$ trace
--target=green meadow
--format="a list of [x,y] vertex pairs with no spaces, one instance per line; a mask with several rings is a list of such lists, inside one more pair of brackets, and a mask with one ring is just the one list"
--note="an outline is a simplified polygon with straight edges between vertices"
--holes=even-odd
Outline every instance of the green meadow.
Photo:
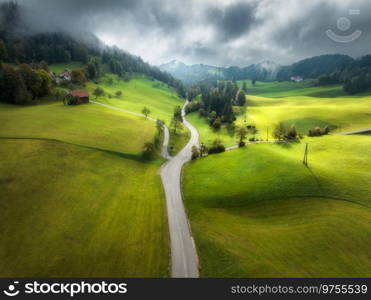
[[[370,127],[371,119],[371,94],[364,94],[352,96],[344,95],[340,86],[322,87],[310,87],[308,82],[298,83],[264,83],[258,82],[256,87],[248,89],[255,95],[247,94],[247,108],[244,110],[236,110],[237,121],[235,122],[236,126],[251,125],[255,125],[258,130],[257,137],[264,140],[273,138],[272,134],[276,126],[281,122],[287,126],[295,126],[299,133],[306,135],[308,130],[318,126],[323,127],[327,126],[331,129],[332,133],[363,129]],[[200,131],[200,138],[206,145],[210,145],[217,137],[227,146],[237,145],[237,137],[234,135],[235,131],[224,126],[219,130],[215,131],[209,126],[204,118],[199,117],[198,113],[193,113],[188,116],[189,121]],[[329,92],[335,90],[340,94],[338,95],[328,96]],[[317,95],[328,95],[321,97]]]
[[[92,93],[97,86],[99,86],[105,91],[105,95],[97,99],[97,101],[131,111],[140,113],[145,106],[151,110],[150,116],[154,118],[162,120],[169,125],[176,106],[183,106],[184,100],[178,97],[176,93],[165,84],[156,80],[152,80],[147,77],[138,74],[131,80],[126,82],[118,78],[118,76],[112,74],[108,74],[100,79],[99,84],[91,83],[87,84],[87,89]],[[118,90],[122,92],[122,96],[116,98],[115,94]]]
[[[305,82],[299,84],[289,83],[258,83],[248,96],[246,115],[239,113],[236,125],[255,124],[259,130],[258,137],[265,139],[267,131],[270,140],[275,126],[281,121],[288,126],[294,125],[301,133],[306,134],[309,128],[329,126],[332,130],[331,135],[317,138],[306,138],[300,142],[280,145],[276,144],[249,145],[245,148],[207,157],[188,164],[184,172],[183,189],[186,205],[200,258],[201,275],[205,277],[369,277],[371,268],[371,201],[371,142],[370,135],[338,136],[334,133],[371,127],[371,97],[367,95],[345,96],[338,87],[317,88]],[[200,131],[201,139],[207,143],[219,137],[227,147],[236,140],[224,129],[216,133],[195,113],[188,118]],[[305,143],[309,145],[309,168],[302,165]]]
[[185,171],[183,186],[186,204],[200,258],[202,276],[209,277],[369,277],[371,268],[371,255],[369,250],[371,245],[371,204],[370,200],[371,188],[371,140],[369,136],[326,136],[328,137],[305,139],[309,144],[309,169],[302,164],[304,149],[304,143],[285,145],[251,145],[246,148],[208,157],[189,164]]
[[[3,246],[0,252],[0,277],[167,277],[169,262],[169,240],[164,196],[158,170],[163,160],[159,159],[150,162],[143,160],[141,153],[144,143],[152,141],[156,132],[155,122],[93,104],[74,106],[64,106],[60,101],[40,105],[24,107],[0,104],[1,127],[0,132],[0,208],[0,242]],[[149,88],[153,97],[159,99],[159,111],[166,117],[181,100],[169,100],[163,108],[160,103],[169,91],[161,88]],[[150,80],[138,78],[137,82],[148,86]],[[135,87],[131,88],[131,97],[135,98]],[[123,100],[128,96],[123,88]],[[155,100],[150,108],[155,112]],[[142,99],[143,94],[136,99]]]
[[93,104],[74,106],[65,106],[60,102],[48,103],[50,104],[23,107],[3,104],[0,104],[0,118],[2,121],[2,125],[0,129],[0,137],[34,138],[55,139],[65,142],[80,145],[133,154],[140,154],[144,143],[152,140],[156,130],[154,122],[145,119],[140,117],[130,115]]
[[168,234],[165,205],[159,176],[157,176],[158,163],[150,164],[124,157],[115,153],[86,148],[60,142],[41,140],[19,140],[7,139],[1,141],[0,154],[2,161],[0,168],[0,199],[1,213],[0,224],[1,230],[0,277],[164,277],[168,275]]

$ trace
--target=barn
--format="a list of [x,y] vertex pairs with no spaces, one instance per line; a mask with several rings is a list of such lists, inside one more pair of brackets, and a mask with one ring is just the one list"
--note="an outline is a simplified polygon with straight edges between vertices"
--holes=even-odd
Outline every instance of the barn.
[[89,94],[87,91],[83,90],[76,90],[72,91],[66,96],[67,104],[72,105],[76,105],[89,103]]

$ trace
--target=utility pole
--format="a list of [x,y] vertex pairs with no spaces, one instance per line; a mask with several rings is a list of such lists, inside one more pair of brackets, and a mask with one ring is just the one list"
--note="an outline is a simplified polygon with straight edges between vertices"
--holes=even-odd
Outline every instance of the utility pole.
[[308,167],[308,143],[306,143],[304,155],[303,164]]

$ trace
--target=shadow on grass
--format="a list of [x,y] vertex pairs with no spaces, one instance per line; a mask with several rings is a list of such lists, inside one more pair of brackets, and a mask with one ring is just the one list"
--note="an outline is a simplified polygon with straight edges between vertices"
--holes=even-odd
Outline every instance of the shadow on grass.
[[0,139],[5,140],[33,140],[46,141],[60,143],[79,147],[87,149],[92,150],[103,152],[108,154],[117,156],[124,159],[128,159],[133,160],[144,163],[148,162],[142,155],[138,154],[134,154],[121,152],[112,150],[99,148],[91,146],[83,145],[75,143],[63,141],[62,140],[46,138],[28,137],[0,137]]

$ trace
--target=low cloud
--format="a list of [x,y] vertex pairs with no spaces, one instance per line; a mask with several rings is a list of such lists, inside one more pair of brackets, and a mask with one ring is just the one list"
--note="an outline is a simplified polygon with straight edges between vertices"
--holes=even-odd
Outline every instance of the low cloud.
[[[242,66],[266,60],[272,60],[282,64],[287,64],[306,57],[330,53],[342,53],[357,57],[368,53],[371,40],[371,2],[367,0],[314,0],[308,1],[286,0],[109,0],[67,0],[61,1],[39,0],[18,0],[26,9],[26,15],[29,26],[35,31],[57,31],[62,30],[72,33],[90,31],[94,33],[105,42],[119,47],[143,58],[153,64],[158,64],[174,59],[190,63],[201,63],[221,66],[236,65]],[[347,35],[358,29],[363,32],[361,38],[349,44],[340,44],[329,39],[325,33],[329,28],[338,34]],[[339,17],[348,17],[353,24],[349,30],[342,32],[335,26]],[[349,15],[349,9],[360,9],[360,15]]]

